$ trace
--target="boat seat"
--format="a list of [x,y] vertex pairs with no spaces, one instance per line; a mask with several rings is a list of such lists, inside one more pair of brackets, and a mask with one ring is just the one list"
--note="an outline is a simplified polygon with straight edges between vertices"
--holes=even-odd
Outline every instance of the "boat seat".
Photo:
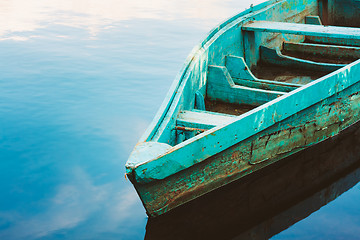
[[296,84],[269,80],[260,79],[256,78],[250,70],[245,61],[243,57],[239,57],[228,55],[225,59],[225,65],[233,80],[235,84],[251,88],[255,88],[273,91],[286,92],[290,92],[304,85],[300,84]]
[[178,116],[176,123],[177,127],[184,127],[190,129],[194,129],[207,130],[212,128],[226,123],[232,120],[232,119],[237,116],[225,114],[206,111],[193,109],[194,110],[188,111],[181,111]]
[[236,85],[233,80],[228,70],[225,66],[218,66],[208,65],[207,92],[207,99],[214,101],[218,101],[233,104],[243,104],[247,105],[258,106],[264,104],[281,96],[288,92],[273,91],[267,90]]
[[318,55],[334,58],[346,58],[356,60],[360,58],[360,47],[343,46],[335,45],[324,44],[302,43],[297,43],[285,42],[283,45],[283,50],[287,51],[288,52],[298,52],[303,54]]
[[293,57],[290,57],[282,54],[279,48],[274,49],[265,47],[266,46],[260,46],[261,58],[262,62],[264,62],[268,64],[282,66],[286,67],[299,68],[309,70],[325,72],[331,72],[339,69],[345,66],[346,66],[346,64],[324,63],[307,60],[302,59]]
[[251,21],[243,25],[242,30],[247,31],[265,32],[289,34],[310,36],[317,37],[338,38],[345,39],[349,39],[360,40],[360,28],[329,26],[318,25],[295,23],[280,22],[264,21]]

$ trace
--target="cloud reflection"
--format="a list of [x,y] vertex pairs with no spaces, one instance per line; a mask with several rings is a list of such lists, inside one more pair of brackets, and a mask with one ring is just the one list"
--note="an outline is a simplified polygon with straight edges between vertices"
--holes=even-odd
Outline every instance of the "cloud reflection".
[[126,220],[130,213],[134,213],[133,208],[140,208],[134,204],[138,204],[137,196],[134,190],[130,186],[127,188],[119,189],[119,182],[112,182],[111,184],[95,185],[89,175],[84,172],[80,167],[73,170],[72,178],[68,184],[58,185],[55,195],[49,199],[42,201],[45,211],[38,214],[25,217],[15,212],[0,212],[0,219],[4,222],[8,222],[11,226],[0,233],[0,239],[35,239],[51,235],[57,231],[76,227],[80,225],[84,222],[92,218],[99,212],[102,219],[95,220],[95,224],[96,228],[88,228],[88,234],[95,235],[102,232],[114,231]]
[[[0,4],[0,21],[7,24],[0,24],[0,37],[9,34],[17,32],[25,32],[34,31],[43,27],[47,24],[52,23],[79,28],[86,28],[92,35],[96,35],[100,30],[108,28],[111,23],[136,19],[157,19],[169,21],[179,19],[195,19],[212,20],[225,19],[249,6],[248,1],[236,3],[229,0],[225,1],[211,0],[181,0],[177,1],[159,0],[136,0],[132,1],[124,0],[104,0],[100,1],[96,0],[35,0],[31,1],[21,0],[3,0]],[[254,4],[261,2],[263,0],[253,0]],[[2,38],[1,41],[10,38]]]

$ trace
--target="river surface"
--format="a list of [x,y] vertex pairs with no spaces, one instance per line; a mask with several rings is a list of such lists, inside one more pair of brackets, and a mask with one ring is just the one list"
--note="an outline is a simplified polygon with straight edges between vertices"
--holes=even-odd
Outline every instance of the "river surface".
[[[207,0],[149,1],[99,0],[1,0],[0,5],[0,192],[0,239],[144,239],[147,220],[144,208],[131,184],[124,177],[125,172],[124,165],[133,147],[151,121],[188,54],[207,34],[212,28],[228,18],[261,1]],[[341,196],[303,220],[277,235],[272,239],[360,239],[360,185],[356,185]]]

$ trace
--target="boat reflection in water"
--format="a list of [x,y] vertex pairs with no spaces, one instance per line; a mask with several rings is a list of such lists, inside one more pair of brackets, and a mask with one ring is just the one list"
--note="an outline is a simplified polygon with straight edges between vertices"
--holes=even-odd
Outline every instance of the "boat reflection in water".
[[308,216],[350,189],[360,181],[360,124],[358,123],[336,137],[327,140],[304,151],[290,157],[215,191],[208,193],[200,198],[157,218],[149,219],[146,229],[146,239],[267,239],[279,233]]

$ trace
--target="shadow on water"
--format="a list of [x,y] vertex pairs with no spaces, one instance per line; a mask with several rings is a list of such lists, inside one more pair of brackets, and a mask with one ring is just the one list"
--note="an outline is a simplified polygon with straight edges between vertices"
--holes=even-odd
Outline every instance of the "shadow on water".
[[350,189],[360,181],[360,122],[339,135],[281,161],[242,179],[203,196],[162,216],[151,219],[147,223],[145,240],[159,239],[268,239],[293,225],[308,216]]

